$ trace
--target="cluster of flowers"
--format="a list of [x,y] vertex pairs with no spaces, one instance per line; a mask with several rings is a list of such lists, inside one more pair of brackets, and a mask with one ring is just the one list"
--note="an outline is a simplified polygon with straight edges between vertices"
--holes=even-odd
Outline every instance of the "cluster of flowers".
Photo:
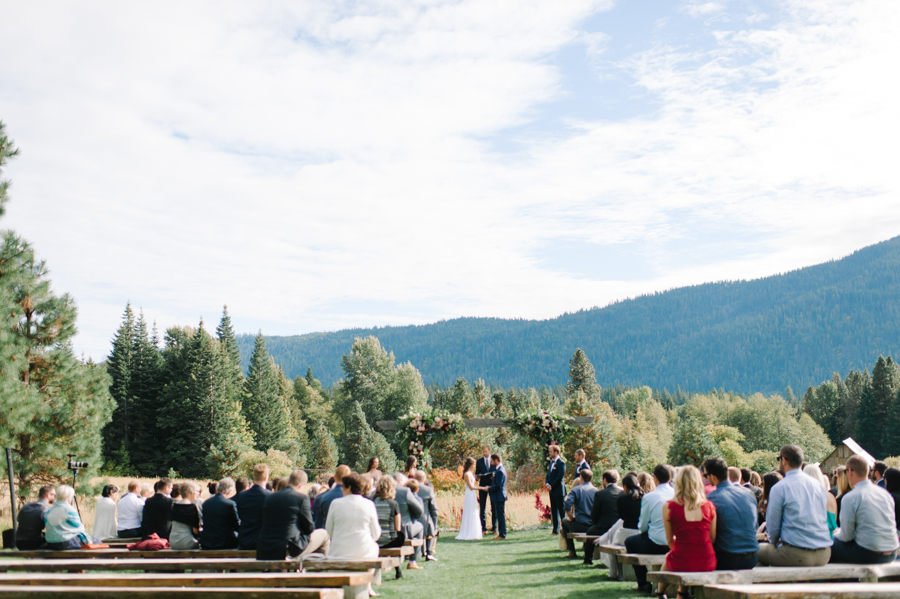
[[436,410],[425,413],[411,412],[398,420],[398,432],[403,438],[407,445],[409,455],[418,456],[422,462],[428,448],[433,443],[435,435],[442,434],[452,434],[458,431],[464,426],[461,416]]
[[531,412],[522,413],[507,423],[513,428],[545,447],[551,440],[560,443],[564,443],[574,430],[573,426],[561,416],[542,410]]

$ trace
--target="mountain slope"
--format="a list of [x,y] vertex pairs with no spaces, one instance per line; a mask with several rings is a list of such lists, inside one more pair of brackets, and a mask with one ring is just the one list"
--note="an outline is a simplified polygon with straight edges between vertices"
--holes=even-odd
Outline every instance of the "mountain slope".
[[[356,337],[375,335],[400,361],[410,361],[421,371],[426,384],[433,381],[449,385],[458,377],[479,378],[506,386],[556,385],[566,382],[569,357],[580,346],[595,365],[599,384],[646,384],[654,387],[697,391],[723,387],[734,391],[782,391],[788,383],[798,390],[820,382],[836,371],[843,373],[872,364],[879,354],[898,354],[900,342],[900,236],[860,250],[842,259],[758,280],[711,283],[675,289],[542,321],[463,318],[426,325],[348,330],[288,337],[266,337],[270,352],[291,377],[305,374],[307,366],[327,385],[341,377],[340,361]],[[245,360],[252,348],[252,336],[238,338]]]

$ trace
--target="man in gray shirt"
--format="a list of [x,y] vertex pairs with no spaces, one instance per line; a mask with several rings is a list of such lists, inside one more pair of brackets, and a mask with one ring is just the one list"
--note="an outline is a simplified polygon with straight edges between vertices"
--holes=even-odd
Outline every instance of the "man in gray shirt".
[[860,456],[853,455],[846,462],[847,477],[852,488],[842,499],[841,510],[841,526],[834,533],[834,541],[830,562],[835,563],[874,564],[893,562],[899,545],[898,540],[893,497],[868,480],[869,469],[867,464]]

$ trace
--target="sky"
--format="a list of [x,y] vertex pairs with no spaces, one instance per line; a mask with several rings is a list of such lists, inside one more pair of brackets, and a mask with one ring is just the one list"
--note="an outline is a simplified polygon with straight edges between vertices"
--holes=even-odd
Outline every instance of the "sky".
[[27,238],[50,267],[54,290],[73,295],[79,309],[77,352],[103,360],[128,301],[159,326],[216,324],[226,303],[237,331],[281,335],[385,325],[418,324],[464,316],[543,319],[641,294],[709,281],[758,278],[826,261],[900,234],[899,2],[806,0],[719,2],[637,0],[298,2],[0,2],[0,118],[21,151],[1,175],[12,182],[8,212],[0,224]]

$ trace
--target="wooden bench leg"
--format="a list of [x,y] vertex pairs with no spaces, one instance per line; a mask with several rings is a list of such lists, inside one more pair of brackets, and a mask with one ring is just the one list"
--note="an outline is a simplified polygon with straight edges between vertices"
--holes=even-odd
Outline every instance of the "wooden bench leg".
[[373,576],[372,584],[376,586],[382,586],[382,570],[379,568],[374,571]]
[[352,586],[346,585],[343,587],[345,599],[368,599],[369,595],[369,585],[366,584]]
[[625,564],[619,563],[619,567],[622,572],[622,580],[625,581],[636,582],[636,577],[633,566],[630,564]]

